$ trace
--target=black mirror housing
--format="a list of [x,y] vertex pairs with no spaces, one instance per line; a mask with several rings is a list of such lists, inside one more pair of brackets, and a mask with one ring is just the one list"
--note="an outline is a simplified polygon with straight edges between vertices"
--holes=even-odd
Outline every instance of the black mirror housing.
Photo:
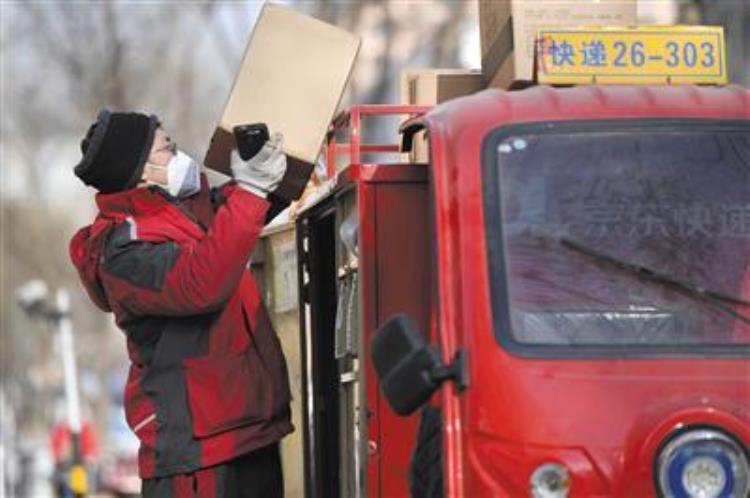
[[381,388],[391,408],[399,415],[409,415],[424,404],[438,388],[441,383],[434,378],[433,372],[440,367],[440,358],[436,350],[428,345],[411,320],[405,314],[399,314],[387,321],[376,333],[373,339],[371,353]]

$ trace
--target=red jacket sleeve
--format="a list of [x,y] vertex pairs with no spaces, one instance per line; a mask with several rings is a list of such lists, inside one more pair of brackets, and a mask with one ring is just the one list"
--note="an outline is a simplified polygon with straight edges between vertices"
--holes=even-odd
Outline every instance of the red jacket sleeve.
[[206,313],[220,308],[231,296],[238,284],[263,225],[264,218],[269,205],[268,201],[236,187],[232,190],[226,202],[219,207],[207,235],[193,247],[179,245],[175,242],[154,243],[138,240],[128,223],[123,223],[113,231],[105,247],[103,260],[100,267],[101,280],[113,309],[119,307],[129,314],[137,316],[152,315],[174,316]]

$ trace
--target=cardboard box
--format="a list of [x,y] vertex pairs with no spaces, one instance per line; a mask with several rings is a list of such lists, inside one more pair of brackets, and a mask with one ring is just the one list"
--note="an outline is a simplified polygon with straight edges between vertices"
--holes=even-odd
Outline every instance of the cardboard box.
[[535,33],[540,27],[553,26],[614,25],[637,25],[637,0],[479,0],[480,32],[482,56],[482,73],[487,86],[510,89],[514,83],[533,80],[534,39]]
[[[418,105],[436,105],[454,98],[471,94],[484,89],[484,84],[481,71],[477,70],[453,69],[408,69],[401,72],[400,87],[400,100],[401,104]],[[412,150],[409,158],[411,162],[426,163],[429,159],[428,146],[422,131],[414,139]]]
[[272,132],[281,132],[284,136],[284,149],[289,161],[289,167],[278,194],[289,200],[296,199],[302,193],[319,153],[330,122],[336,111],[349,77],[360,46],[360,38],[341,29],[281,6],[266,3],[255,25],[233,86],[204,160],[206,166],[226,174],[230,172],[231,151],[234,147],[233,126],[264,121]]

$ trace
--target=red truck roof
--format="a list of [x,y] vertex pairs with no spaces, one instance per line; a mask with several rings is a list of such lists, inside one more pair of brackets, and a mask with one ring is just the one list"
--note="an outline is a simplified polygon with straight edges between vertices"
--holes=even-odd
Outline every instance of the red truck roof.
[[736,86],[720,87],[702,87],[690,85],[676,86],[608,86],[586,85],[566,88],[539,86],[518,91],[486,90],[467,97],[456,99],[438,107],[427,116],[430,123],[449,122],[451,130],[459,132],[464,126],[480,126],[485,127],[506,122],[525,122],[574,119],[605,119],[651,117],[676,117],[742,119],[750,119],[750,90]]

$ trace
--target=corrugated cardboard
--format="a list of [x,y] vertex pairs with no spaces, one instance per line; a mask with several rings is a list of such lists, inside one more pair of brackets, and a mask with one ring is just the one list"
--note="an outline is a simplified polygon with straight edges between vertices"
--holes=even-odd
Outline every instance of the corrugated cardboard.
[[[281,6],[266,3],[257,21],[247,46],[243,60],[205,159],[206,166],[225,173],[229,172],[230,154],[234,141],[231,131],[237,125],[264,121],[272,132],[281,132],[284,136],[284,151],[290,160],[290,170],[300,167],[306,169],[305,181],[293,187],[301,193],[312,165],[316,160],[330,122],[336,111],[350,74],[360,46],[360,38],[341,29]],[[285,182],[295,180],[285,178]]]
[[617,25],[634,25],[637,21],[637,0],[479,0],[480,32],[482,56],[482,73],[487,86],[502,88],[510,88],[514,82],[531,81],[533,78],[534,37],[538,28],[548,26]]
[[[435,105],[457,97],[472,94],[485,88],[481,71],[477,70],[453,69],[408,69],[401,72],[400,87],[400,100],[402,104],[417,105]],[[422,132],[413,138],[414,140],[410,157],[411,162],[427,163],[429,159],[427,144]]]

